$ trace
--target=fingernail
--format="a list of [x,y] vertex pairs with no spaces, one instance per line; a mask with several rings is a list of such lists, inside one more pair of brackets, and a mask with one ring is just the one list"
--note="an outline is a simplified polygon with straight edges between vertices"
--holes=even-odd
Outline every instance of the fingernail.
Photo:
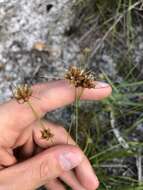
[[78,153],[64,152],[66,153],[61,154],[59,157],[59,162],[63,170],[67,171],[72,169],[76,167],[78,164],[79,166],[79,164],[82,160],[82,158],[80,154]]
[[109,84],[104,82],[97,82],[95,88],[95,89],[98,88],[104,88],[109,87]]

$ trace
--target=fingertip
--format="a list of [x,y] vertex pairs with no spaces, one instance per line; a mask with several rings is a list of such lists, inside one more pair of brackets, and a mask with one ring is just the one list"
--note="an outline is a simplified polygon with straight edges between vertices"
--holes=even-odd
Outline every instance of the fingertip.
[[91,187],[89,188],[86,189],[88,190],[97,190],[98,189],[100,184],[98,179],[95,174],[91,179],[90,184]]
[[76,173],[77,177],[82,185],[84,187],[88,190],[96,190],[99,186],[99,181],[94,171],[87,158],[85,156],[85,158],[82,162],[76,169]]
[[14,155],[12,154],[7,150],[1,147],[0,150],[0,164],[4,166],[9,166],[14,165],[17,161]]
[[60,176],[60,174],[66,171],[68,171],[75,168],[76,167],[81,163],[84,157],[84,156],[81,150],[78,148],[74,146],[70,145],[58,145],[53,147],[52,147],[42,153],[36,156],[39,157],[40,155],[41,161],[39,161],[36,157],[36,161],[38,161],[38,163],[40,170],[40,178],[43,179],[53,179]]
[[104,92],[104,96],[103,94],[102,98],[105,98],[111,95],[112,91],[112,87],[108,84],[108,86],[104,89],[105,91]]
[[77,175],[80,180],[80,181],[84,188],[86,188],[88,190],[94,190],[98,189],[99,185],[100,184],[98,179],[95,174],[90,174],[92,173],[85,175],[85,178],[82,177],[84,176],[80,177],[78,176],[82,174]]
[[98,82],[97,80],[96,85],[94,89],[85,89],[83,92],[83,94],[82,99],[87,100],[85,99],[90,100],[101,100],[109,96],[110,96],[110,95],[112,92],[112,88],[108,83],[102,82]]
[[64,171],[68,171],[78,166],[82,161],[84,157],[83,153],[81,151],[78,147],[71,145],[66,145],[63,150],[58,156],[59,163],[61,167],[63,170]]
[[98,179],[97,179],[96,183],[95,188],[94,190],[98,189],[100,185],[100,183]]

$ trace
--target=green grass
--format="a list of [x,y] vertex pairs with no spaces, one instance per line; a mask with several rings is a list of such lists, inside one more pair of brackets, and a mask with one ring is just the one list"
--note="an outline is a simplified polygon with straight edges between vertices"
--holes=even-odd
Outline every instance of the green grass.
[[[142,23],[141,6],[141,1],[137,0],[76,0],[74,8],[77,22],[74,22],[74,26],[78,28],[78,29],[74,35],[79,38],[79,43],[82,49],[87,47],[91,49],[90,59],[88,59],[88,67],[92,68],[92,61],[96,59],[97,56],[101,56],[105,52],[111,56],[116,65],[117,76],[113,76],[104,70],[99,70],[98,75],[100,79],[108,81],[113,88],[113,92],[111,97],[101,102],[87,102],[80,103],[78,117],[78,121],[80,141],[80,145],[90,160],[100,180],[100,185],[99,190],[143,190],[143,180],[141,180],[140,171],[142,165],[137,165],[137,161],[141,156],[143,152],[143,142],[142,144],[143,134],[137,129],[143,124],[143,116],[142,112],[143,108],[143,78],[141,75],[139,67],[135,64],[133,59],[135,43],[135,36],[136,32],[134,28]],[[95,43],[98,38],[100,38],[99,43]],[[119,82],[117,77],[121,77],[121,81]]]
[[[142,189],[143,187],[141,183],[138,178],[138,169],[136,163],[136,159],[140,156],[139,152],[143,149],[143,144],[140,138],[138,140],[138,134],[136,129],[143,121],[143,117],[141,113],[143,105],[143,100],[141,100],[143,93],[136,90],[142,87],[143,80],[135,83],[129,83],[125,82],[117,86],[112,84],[109,79],[107,79],[113,88],[113,93],[111,97],[103,101],[98,103],[85,101],[80,104],[78,117],[79,127],[80,145],[90,160],[93,166],[100,181],[100,190],[111,190],[123,190],[133,190]],[[113,132],[111,122],[110,113],[114,110],[115,127],[120,133],[121,138],[123,138],[125,142],[128,146],[126,147],[117,137]],[[135,140],[132,135],[137,136]],[[126,94],[126,89],[129,91]],[[91,112],[88,110],[92,110]]]

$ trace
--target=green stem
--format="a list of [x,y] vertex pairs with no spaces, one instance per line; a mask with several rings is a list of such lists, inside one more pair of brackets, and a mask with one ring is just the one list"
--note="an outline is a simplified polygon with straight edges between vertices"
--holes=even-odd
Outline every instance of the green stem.
[[76,138],[76,143],[78,143],[78,130],[79,126],[78,125],[79,111],[79,105],[80,99],[83,93],[84,89],[83,87],[80,92],[79,94],[78,89],[79,88],[75,88],[75,133],[76,131],[75,138],[76,136],[75,140]]
[[84,91],[84,88],[81,88],[80,91],[79,95],[78,93],[78,89],[77,92],[77,98],[79,102]]
[[75,89],[75,139],[77,144],[78,142],[78,108],[79,104],[77,94],[78,96],[78,92],[76,91],[78,91],[76,87]]
[[73,118],[74,115],[72,115],[71,120],[70,126],[69,126],[67,139],[67,144],[69,144],[68,140],[69,142],[69,139],[71,132],[74,120],[74,116]]
[[89,142],[87,138],[86,143],[86,144],[83,151],[86,155],[87,149],[88,151]]

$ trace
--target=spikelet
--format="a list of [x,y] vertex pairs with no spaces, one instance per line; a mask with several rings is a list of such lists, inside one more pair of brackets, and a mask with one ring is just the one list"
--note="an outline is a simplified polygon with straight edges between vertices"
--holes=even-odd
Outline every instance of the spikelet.
[[65,75],[65,79],[76,88],[80,87],[85,88],[92,89],[90,88],[95,88],[95,78],[93,74],[89,71],[87,71],[83,69],[78,68],[75,66],[71,66]]
[[16,100],[20,103],[28,102],[28,101],[32,95],[32,91],[31,87],[27,84],[20,84],[22,85],[18,85],[14,88],[16,89],[12,89],[13,95]]

